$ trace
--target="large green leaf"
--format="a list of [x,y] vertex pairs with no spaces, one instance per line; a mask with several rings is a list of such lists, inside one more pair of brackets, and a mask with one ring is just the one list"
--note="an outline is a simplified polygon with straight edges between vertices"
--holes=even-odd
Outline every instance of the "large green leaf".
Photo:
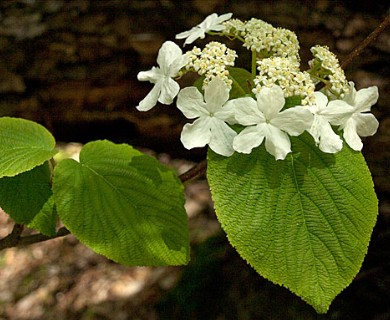
[[27,120],[18,118],[2,117],[0,120],[0,178],[6,176],[10,177],[29,170],[43,163],[51,158],[56,153],[55,149],[55,141],[52,135],[42,126],[34,122]]
[[335,296],[348,286],[359,270],[365,255],[377,214],[377,202],[370,173],[361,153],[355,152],[345,146],[342,151],[333,155],[322,153],[314,144],[310,136],[306,134],[293,140],[294,155],[290,155],[283,161],[277,161],[260,146],[249,155],[235,154],[231,157],[226,158],[209,151],[208,158],[208,178],[218,218],[230,241],[242,257],[252,265],[259,274],[277,284],[285,286],[315,308],[318,313],[325,313]]
[[58,214],[65,225],[79,240],[97,252],[117,262],[127,265],[174,265],[187,264],[189,257],[189,244],[187,218],[184,208],[184,200],[183,187],[174,172],[166,168],[153,158],[143,154],[127,145],[117,145],[108,141],[96,141],[85,145],[80,154],[80,163],[70,159],[61,161],[56,167],[53,180],[53,190]]
[[17,223],[28,224],[42,208],[45,203],[50,197],[52,193],[50,183],[51,172],[47,162],[42,165],[13,177],[4,177],[0,179],[0,207],[14,219]]
[[32,228],[37,230],[43,234],[52,237],[56,235],[56,228],[58,217],[56,211],[54,199],[53,194],[46,202],[42,207],[40,211],[38,212],[34,218],[28,225],[29,228]]

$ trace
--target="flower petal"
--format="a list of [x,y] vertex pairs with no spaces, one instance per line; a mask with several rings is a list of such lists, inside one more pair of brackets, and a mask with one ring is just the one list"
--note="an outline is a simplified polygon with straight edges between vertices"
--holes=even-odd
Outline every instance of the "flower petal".
[[226,156],[231,156],[234,152],[233,145],[233,140],[237,135],[237,133],[227,125],[224,121],[218,119],[214,118],[211,118],[212,122],[211,133],[211,139],[209,143],[209,147],[215,152],[221,155]]
[[326,153],[336,153],[342,149],[342,141],[339,135],[336,134],[329,123],[324,117],[320,116],[315,116],[312,126],[308,131],[313,137],[317,145],[319,146],[320,150]]
[[196,27],[195,27],[191,28],[191,29],[180,33],[175,36],[176,39],[183,39],[188,37]]
[[213,13],[209,15],[199,24],[198,23],[198,27],[201,28],[206,31],[207,30],[215,24],[217,23],[218,15],[215,13]]
[[153,68],[147,71],[142,71],[138,73],[137,78],[140,81],[148,81],[152,83],[155,83],[160,80],[163,76],[161,69],[160,69],[156,67],[151,67]]
[[[182,56],[182,51],[180,47],[178,45],[171,41],[167,41],[165,42],[164,42],[159,51],[157,59],[157,62],[160,67],[163,71],[163,74],[167,76],[170,75],[170,74],[169,69],[171,65],[174,61]],[[177,76],[175,75],[171,75],[172,76]]]
[[276,116],[283,107],[285,103],[284,95],[282,89],[278,86],[272,86],[271,88],[265,87],[261,89],[260,93],[257,94],[257,104],[260,111],[264,114],[266,119],[269,120]]
[[205,33],[209,31],[221,31],[226,27],[221,23],[231,18],[232,14],[233,13],[229,13],[219,16],[215,13],[208,15],[200,24],[187,31],[182,32],[176,35],[176,39],[182,39],[186,38],[184,45],[189,44],[193,42],[199,38],[203,39],[205,37]]
[[211,136],[211,125],[209,117],[203,117],[196,120],[191,124],[185,124],[182,131],[181,136],[181,141],[186,149],[191,149],[197,147],[203,147],[210,142]]
[[363,146],[363,144],[359,136],[356,131],[356,123],[354,119],[350,118],[345,124],[343,134],[343,136],[346,142],[353,150],[357,151],[361,151]]
[[317,91],[312,94],[315,96],[315,104],[318,108],[320,110],[325,108],[326,107],[328,103],[328,99],[326,95],[321,92]]
[[197,88],[193,87],[188,87],[181,90],[178,95],[177,104],[178,109],[189,119],[192,119],[207,114],[205,107],[205,103],[202,95]]
[[186,38],[184,45],[193,43],[193,42],[199,38],[203,39],[204,37],[205,39],[205,30],[199,27],[199,26],[195,26],[197,27],[193,27],[191,30],[184,32],[180,33],[177,35],[176,36],[177,39],[181,39]]
[[374,135],[376,132],[379,126],[379,122],[378,121],[373,114],[369,113],[362,113],[354,115],[354,117],[356,124],[356,130],[357,134],[361,137],[365,137]]
[[215,78],[209,82],[204,91],[204,99],[206,103],[206,108],[210,113],[214,113],[218,111],[225,104],[229,97],[229,90],[227,86],[224,81],[218,78]]
[[[219,25],[214,25],[212,29],[214,31],[220,31],[224,29],[219,29],[221,27],[225,28],[225,26],[221,23],[231,18],[233,14],[234,13],[227,13],[219,16],[216,20],[216,23]],[[218,30],[217,28],[218,27]]]
[[235,111],[235,115],[237,122],[245,126],[253,125],[261,123],[265,123],[265,118],[263,113],[259,109],[256,100],[250,97],[245,97],[236,99],[230,101],[234,105]]
[[250,154],[253,148],[260,146],[263,141],[265,137],[263,131],[264,125],[260,125],[256,126],[252,126],[248,127],[243,130],[234,138],[233,143],[233,149],[238,152],[248,154]]
[[326,118],[328,122],[329,122],[333,125],[340,125],[346,121],[352,116],[354,109],[354,107],[353,107],[344,101],[340,100],[334,100],[329,102],[328,106],[320,111],[319,114]]
[[167,105],[171,104],[178,93],[180,89],[180,87],[177,82],[170,78],[165,78],[161,83],[161,92],[158,101],[162,103]]
[[172,78],[174,78],[178,75],[180,70],[186,65],[188,61],[188,57],[187,56],[183,54],[174,60],[169,66],[169,72],[168,76]]
[[265,143],[265,147],[268,152],[275,157],[276,160],[283,160],[290,151],[291,153],[291,145],[290,140],[287,134],[276,127],[268,124]]
[[236,124],[237,122],[236,118],[235,117],[235,109],[236,111],[235,105],[233,102],[233,100],[230,100],[219,110],[215,113],[215,117],[224,121],[230,124]]
[[288,109],[277,114],[274,118],[269,121],[274,126],[286,132],[292,136],[297,136],[306,130],[310,128],[314,119],[312,113],[306,108],[301,106],[297,106]]
[[370,111],[372,105],[374,105],[377,101],[379,96],[378,89],[375,85],[371,87],[362,89],[358,91],[357,92],[355,98],[354,104],[357,112],[361,112]]
[[154,107],[157,103],[161,90],[161,82],[157,82],[152,89],[144,99],[140,101],[139,105],[136,108],[140,111],[148,111]]
[[211,30],[216,31],[220,31],[224,29],[226,27],[221,23],[231,18],[232,14],[233,13],[227,13],[222,15],[218,17],[217,13],[212,13],[214,14],[211,14],[207,17],[205,19],[200,25],[199,23],[199,27],[203,28],[206,32]]

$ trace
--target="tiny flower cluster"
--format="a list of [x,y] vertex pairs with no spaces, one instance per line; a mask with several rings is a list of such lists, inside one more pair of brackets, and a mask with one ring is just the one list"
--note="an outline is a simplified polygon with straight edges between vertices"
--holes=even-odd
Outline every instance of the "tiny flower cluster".
[[299,96],[303,97],[302,104],[305,105],[314,103],[314,95],[315,85],[311,78],[309,73],[305,71],[301,72],[299,69],[299,63],[296,61],[288,58],[274,57],[266,58],[258,61],[258,75],[255,77],[254,82],[257,86],[252,90],[255,94],[259,93],[263,87],[272,87],[273,85],[277,85],[282,88],[285,97]]
[[254,51],[257,53],[258,58],[266,58],[271,56],[280,57],[288,57],[292,60],[299,61],[299,42],[294,32],[283,28],[275,28],[270,24],[258,19],[253,18],[245,23],[236,19],[225,22],[225,29],[223,30],[223,34],[229,37],[243,39],[243,46],[249,50]]
[[229,48],[224,44],[214,41],[207,44],[203,50],[196,47],[186,53],[188,60],[186,67],[186,71],[194,71],[201,75],[205,75],[205,78],[203,82],[203,88],[205,88],[212,79],[219,78],[223,80],[230,89],[232,84],[232,81],[229,77],[228,67],[233,67],[235,59],[237,55],[235,51]]
[[[299,43],[296,36],[292,31],[275,27],[259,19],[244,21],[231,18],[232,14],[228,13],[220,16],[216,14],[209,15],[202,23],[188,31],[178,34],[176,38],[185,39],[184,45],[189,44],[209,33],[238,40],[252,53],[252,63],[248,77],[243,79],[233,77],[231,73],[237,57],[237,53],[222,43],[214,41],[205,45],[204,50],[196,47],[184,53],[175,43],[168,41],[163,44],[158,54],[157,61],[158,66],[138,74],[139,81],[148,81],[154,84],[153,90],[136,107],[141,111],[151,110],[158,102],[165,104],[171,104],[177,95],[177,108],[189,119],[195,119],[193,123],[184,125],[180,140],[187,149],[208,146],[215,152],[224,156],[230,156],[235,152],[248,154],[264,142],[265,149],[278,160],[283,160],[291,150],[290,137],[299,135],[306,131],[312,136],[316,145],[325,153],[335,153],[343,149],[343,139],[353,150],[360,151],[363,147],[361,138],[375,134],[379,124],[376,118],[369,111],[378,100],[378,90],[375,86],[356,91],[353,82],[348,82],[336,57],[326,46],[316,46],[311,49],[314,59],[309,62],[309,71],[300,71]],[[203,77],[202,95],[200,88],[190,87],[181,89],[176,79],[189,72],[194,72]],[[315,85],[321,81],[325,86],[321,91],[315,91]],[[241,125],[241,130],[236,131],[231,125]],[[287,108],[289,98],[294,98]],[[244,86],[250,89],[245,91]]]
[[314,59],[309,61],[309,66],[312,68],[308,71],[312,76],[318,80],[317,82],[322,81],[326,84],[326,88],[332,93],[337,96],[344,96],[349,90],[349,86],[343,70],[340,66],[339,62],[335,54],[330,51],[328,47],[318,45],[311,48],[311,52],[313,53]]

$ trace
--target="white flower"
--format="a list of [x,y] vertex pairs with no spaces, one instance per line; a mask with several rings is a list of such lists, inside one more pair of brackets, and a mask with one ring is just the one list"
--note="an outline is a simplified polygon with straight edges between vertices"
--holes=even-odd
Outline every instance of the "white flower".
[[205,18],[205,20],[201,23],[189,30],[176,35],[176,39],[182,39],[186,38],[184,45],[189,44],[195,41],[196,39],[201,38],[201,39],[205,38],[205,33],[212,31],[221,31],[225,29],[223,22],[231,18],[232,13],[224,14],[218,17],[217,13],[213,13]]
[[177,102],[177,106],[187,118],[191,119],[198,118],[191,124],[186,124],[183,128],[181,135],[181,140],[183,144],[187,149],[191,149],[195,147],[204,147],[207,143],[213,151],[224,156],[229,156],[233,154],[232,141],[237,134],[234,130],[230,128],[226,122],[233,123],[235,122],[233,107],[228,101],[229,95],[229,90],[223,80],[216,78],[211,81],[205,89],[204,98],[197,88],[193,87],[186,88],[180,91]]
[[292,136],[298,136],[304,131],[309,129],[313,121],[313,116],[309,110],[301,106],[294,107],[280,112],[285,104],[285,100],[283,92],[281,88],[277,86],[270,87],[272,88],[265,87],[256,95],[257,101],[249,97],[239,98],[231,101],[235,107],[236,120],[243,125],[248,126],[235,137],[233,141],[233,147],[236,151],[249,154],[253,148],[258,147],[265,140],[265,147],[267,151],[274,156],[276,160],[281,159],[285,159],[286,155],[291,151],[291,144],[288,134]]
[[139,72],[137,77],[139,81],[148,81],[155,84],[153,88],[145,98],[141,101],[137,107],[138,111],[147,111],[154,107],[158,101],[164,104],[171,104],[178,93],[180,89],[179,84],[175,81],[172,78],[177,76],[181,68],[185,66],[187,62],[187,56],[183,54],[179,46],[170,41],[166,41],[159,50],[157,61],[159,67],[153,67],[151,70]]
[[345,113],[345,117],[336,123],[340,125],[340,129],[344,129],[343,136],[348,145],[355,151],[361,151],[363,146],[362,142],[360,138],[361,137],[371,136],[375,134],[380,124],[373,114],[366,112],[370,111],[372,105],[376,103],[378,99],[378,88],[374,86],[356,91],[353,82],[350,82],[349,92],[345,96],[343,100],[351,106],[352,106],[352,111]]
[[352,107],[345,102],[340,100],[335,100],[328,103],[328,99],[322,92],[314,92],[315,100],[315,105],[308,106],[308,109],[314,114],[314,120],[312,126],[308,131],[313,137],[320,150],[326,153],[336,153],[342,149],[342,141],[339,135],[334,132],[331,126],[331,123],[339,123],[341,119],[345,116],[345,112],[349,112],[352,111]]

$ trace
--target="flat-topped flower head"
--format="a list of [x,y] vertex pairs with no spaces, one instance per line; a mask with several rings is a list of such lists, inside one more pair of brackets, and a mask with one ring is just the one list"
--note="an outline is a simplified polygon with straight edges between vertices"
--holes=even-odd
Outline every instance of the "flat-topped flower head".
[[183,45],[189,44],[200,38],[201,39],[205,38],[205,34],[210,31],[220,31],[224,30],[225,26],[224,26],[223,22],[231,18],[232,13],[222,14],[224,15],[218,16],[215,12],[205,18],[205,20],[196,26],[189,30],[176,35],[176,39],[186,39]]
[[219,78],[225,82],[230,90],[233,81],[229,77],[228,67],[234,66],[235,59],[237,55],[235,51],[229,48],[224,44],[214,41],[207,44],[203,50],[196,47],[186,53],[188,58],[188,62],[185,68],[189,71],[194,71],[201,75],[205,75],[205,78],[203,82],[203,89],[207,86],[210,81],[215,78]]
[[270,87],[272,88],[265,87],[256,95],[257,101],[249,97],[239,98],[231,101],[235,109],[235,115],[237,122],[247,127],[240,132],[233,140],[233,148],[238,152],[249,154],[255,148],[261,145],[265,139],[265,149],[277,159],[275,160],[284,159],[291,150],[291,143],[288,135],[293,136],[297,136],[310,128],[313,121],[313,116],[307,108],[300,106],[281,111],[285,104],[285,100],[283,92],[281,88],[277,86]]
[[314,120],[311,127],[308,131],[313,137],[317,146],[319,146],[320,150],[326,153],[336,153],[342,149],[343,144],[340,136],[333,131],[331,124],[339,123],[344,116],[346,112],[351,112],[353,108],[345,102],[341,100],[334,100],[328,103],[328,98],[321,92],[314,92],[315,100],[315,104],[308,107],[308,109],[314,114]]
[[157,61],[159,67],[153,67],[151,70],[139,72],[137,77],[139,81],[148,81],[154,84],[153,88],[145,98],[141,101],[137,107],[138,111],[147,111],[151,109],[156,105],[157,101],[164,104],[171,104],[178,93],[180,89],[180,87],[178,83],[172,79],[178,75],[180,70],[187,64],[187,56],[183,54],[179,46],[170,41],[166,41],[159,50]]
[[374,86],[357,91],[354,86],[354,82],[349,82],[349,93],[345,95],[343,100],[353,108],[344,113],[344,117],[335,122],[334,124],[340,125],[340,129],[343,129],[343,136],[346,142],[354,151],[362,151],[363,144],[360,138],[374,135],[378,129],[379,123],[373,114],[369,113],[371,107],[377,102],[379,94],[378,93],[378,88]]
[[185,148],[190,149],[197,147],[203,147],[208,144],[213,151],[224,156],[231,156],[234,152],[232,146],[233,138],[237,135],[235,131],[228,126],[227,122],[231,124],[235,122],[233,106],[228,102],[229,96],[229,90],[223,80],[217,78],[210,81],[204,91],[204,98],[197,88],[193,87],[188,87],[181,90],[178,96],[177,106],[187,118],[192,119],[198,118],[191,124],[185,124],[181,134],[181,140]]
[[277,57],[286,57],[299,61],[299,43],[295,33],[287,29],[274,27],[270,24],[258,19],[253,18],[245,23],[245,28],[241,30],[240,36],[244,39],[244,47],[252,51],[257,52],[259,59],[276,56]]
[[302,97],[302,105],[312,104],[314,100],[314,94],[315,86],[309,74],[305,71],[301,72],[299,68],[299,63],[295,59],[276,57],[270,57],[258,61],[258,74],[254,80],[256,86],[252,91],[256,94],[260,92],[263,87],[271,87],[276,85],[282,88],[285,97],[298,96]]

